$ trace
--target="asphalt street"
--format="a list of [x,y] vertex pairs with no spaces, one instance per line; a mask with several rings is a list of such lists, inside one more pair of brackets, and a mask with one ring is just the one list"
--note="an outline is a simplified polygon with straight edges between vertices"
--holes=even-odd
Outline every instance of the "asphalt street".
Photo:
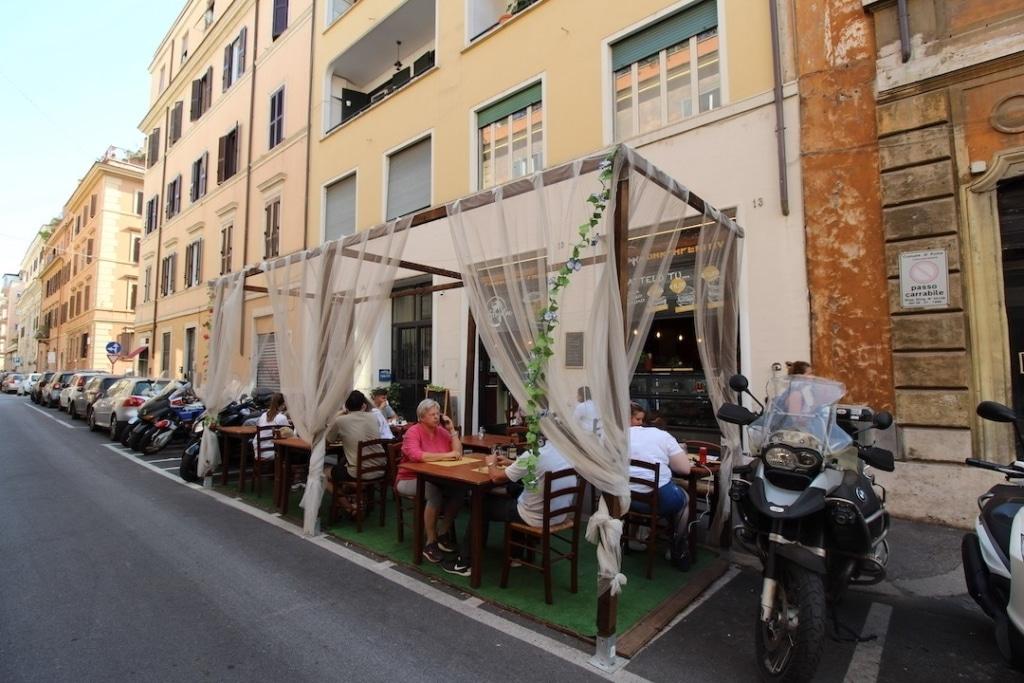
[[[40,409],[24,398],[0,397],[0,681],[392,680],[600,680],[600,674],[586,663],[591,647],[323,539],[304,539],[289,522],[246,511],[229,498],[183,485],[175,477],[174,451],[140,460],[56,410]],[[838,612],[841,624],[875,639],[862,643],[828,641],[819,671],[821,681],[1021,680],[1000,660],[987,619],[962,593],[956,578],[959,532],[898,523],[892,531],[894,579],[872,590],[852,592]],[[612,677],[619,680],[692,681],[755,680],[752,631],[760,581],[755,571],[736,567],[663,634]]]

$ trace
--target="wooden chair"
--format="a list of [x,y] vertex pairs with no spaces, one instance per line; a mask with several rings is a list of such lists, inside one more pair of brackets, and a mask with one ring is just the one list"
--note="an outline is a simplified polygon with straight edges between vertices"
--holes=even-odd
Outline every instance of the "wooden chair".
[[401,441],[390,443],[387,448],[388,462],[388,480],[393,492],[396,508],[397,539],[400,543],[404,542],[404,531],[406,524],[405,512],[409,512],[410,528],[415,518],[415,498],[411,496],[406,496],[399,494],[395,486],[398,469],[402,458]]
[[[344,509],[341,503],[345,496],[344,489],[348,486],[355,487],[356,507],[355,515],[357,531],[361,534],[366,512],[370,503],[376,500],[380,505],[379,524],[384,527],[386,521],[386,494],[390,469],[386,450],[393,442],[387,439],[376,439],[359,442],[356,458],[356,477],[354,481],[340,481],[333,484],[328,520],[332,525],[336,522],[339,509]],[[340,459],[336,467],[347,467],[345,459]]]
[[[629,540],[644,544],[648,555],[646,575],[648,579],[653,579],[653,567],[657,551],[657,538],[659,519],[658,503],[659,475],[659,468],[657,464],[631,458],[630,464],[631,468],[638,468],[650,473],[650,477],[641,477],[630,474],[629,483],[643,485],[647,490],[643,492],[631,490],[631,506],[624,516],[622,541],[627,552],[629,548]],[[649,507],[648,513],[632,509],[632,503],[643,503]],[[648,529],[646,537],[641,537],[639,533],[640,529]]]
[[[250,490],[255,491],[258,496],[262,494],[262,479],[266,476],[274,477],[274,463],[275,451],[273,443],[275,429],[280,429],[279,425],[257,426],[256,437],[256,445],[253,450],[251,471],[252,475],[252,486]],[[245,458],[245,450],[252,445],[247,441],[243,446],[242,451],[239,476],[243,478],[246,465]],[[265,446],[268,451],[273,457],[263,460],[259,457]]]
[[[540,540],[541,565],[534,564],[532,555],[528,555],[529,560],[520,560],[523,566],[541,571],[544,577],[545,599],[547,604],[553,604],[551,569],[554,562],[566,559],[571,563],[571,592],[576,594],[578,587],[578,553],[581,511],[584,491],[583,481],[572,468],[546,473],[544,477],[544,492],[543,521],[541,528],[522,523],[506,522],[504,537],[504,556],[500,586],[506,589],[512,561],[512,548],[519,548],[532,554],[536,544],[530,542]],[[574,482],[573,486],[558,489],[553,483],[571,477]],[[567,545],[567,551],[552,547],[552,540],[557,540]],[[570,503],[554,507],[563,496],[569,496]],[[564,522],[552,524],[551,519],[567,514]],[[568,536],[560,535],[567,531],[572,532]]]

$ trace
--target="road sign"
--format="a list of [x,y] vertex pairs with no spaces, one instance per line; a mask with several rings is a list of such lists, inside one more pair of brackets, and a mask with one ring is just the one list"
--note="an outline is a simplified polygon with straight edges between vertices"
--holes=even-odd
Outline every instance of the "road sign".
[[115,355],[119,354],[122,350],[122,346],[116,341],[111,341],[106,344],[105,351],[110,355]]

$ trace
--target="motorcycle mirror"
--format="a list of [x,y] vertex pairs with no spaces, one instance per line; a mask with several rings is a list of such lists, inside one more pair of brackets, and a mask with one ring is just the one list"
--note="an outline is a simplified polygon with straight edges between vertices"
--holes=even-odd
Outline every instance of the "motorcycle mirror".
[[746,392],[749,386],[749,383],[746,377],[741,374],[735,374],[729,378],[729,385],[732,390],[738,393]]
[[890,472],[894,471],[894,456],[890,451],[876,447],[871,447],[860,451],[859,456],[863,460],[869,465],[883,471]]
[[1013,410],[1003,404],[993,401],[983,401],[977,405],[976,411],[979,416],[987,420],[996,422],[1013,423],[1018,419]]
[[717,417],[722,420],[729,423],[744,426],[751,424],[758,416],[745,408],[736,404],[726,403],[721,406],[717,413]]
[[884,430],[889,428],[893,422],[893,415],[887,411],[880,411],[882,412],[875,413],[873,417],[872,422],[874,428]]

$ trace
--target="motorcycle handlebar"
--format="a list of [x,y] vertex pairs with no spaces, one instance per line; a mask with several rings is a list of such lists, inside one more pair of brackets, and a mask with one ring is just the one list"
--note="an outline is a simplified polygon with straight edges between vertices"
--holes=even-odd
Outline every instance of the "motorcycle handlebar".
[[1024,471],[1011,467],[973,458],[967,458],[964,463],[970,466],[985,469],[1001,473],[1010,478],[1024,478]]

